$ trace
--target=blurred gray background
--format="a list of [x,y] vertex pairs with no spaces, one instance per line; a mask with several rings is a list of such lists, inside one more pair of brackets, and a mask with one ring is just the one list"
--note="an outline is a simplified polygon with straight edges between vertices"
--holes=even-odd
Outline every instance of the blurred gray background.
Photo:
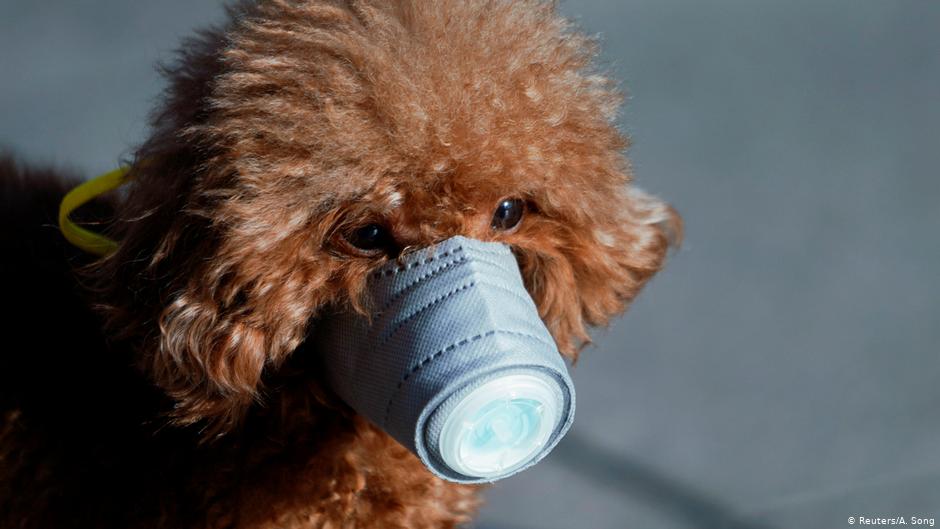
[[[940,516],[940,100],[940,2],[933,0],[617,0],[568,0],[560,9],[604,40],[603,62],[631,93],[622,124],[636,142],[631,152],[640,186],[673,202],[687,221],[687,241],[623,319],[601,332],[574,371],[579,393],[579,413],[573,433],[545,463],[493,487],[477,527],[490,529],[565,528],[841,528],[850,516]],[[25,160],[70,166],[90,175],[112,168],[146,132],[144,117],[163,84],[153,68],[193,28],[221,18],[221,3],[214,0],[46,0],[39,2],[0,0],[0,145],[14,148]]]

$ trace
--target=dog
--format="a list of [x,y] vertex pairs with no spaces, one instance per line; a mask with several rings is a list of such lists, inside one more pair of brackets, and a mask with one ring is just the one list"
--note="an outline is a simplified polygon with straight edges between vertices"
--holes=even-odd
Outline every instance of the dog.
[[119,241],[116,251],[96,259],[69,245],[54,224],[60,201],[79,176],[23,166],[7,154],[0,161],[3,208],[4,352],[0,383],[0,527],[451,528],[471,520],[479,503],[479,486],[451,483],[431,474],[412,453],[338,399],[323,380],[323,358],[310,336],[332,310],[362,310],[368,274],[383,264],[456,235],[510,245],[527,289],[561,354],[572,361],[589,341],[588,330],[623,312],[680,237],[681,222],[673,208],[633,186],[624,135],[614,126],[621,101],[617,86],[595,67],[596,43],[556,13],[555,3],[532,0],[265,0],[231,6],[229,22],[187,41],[166,72],[168,88],[151,119],[152,133],[130,158],[126,192],[113,193],[81,210],[79,220]]

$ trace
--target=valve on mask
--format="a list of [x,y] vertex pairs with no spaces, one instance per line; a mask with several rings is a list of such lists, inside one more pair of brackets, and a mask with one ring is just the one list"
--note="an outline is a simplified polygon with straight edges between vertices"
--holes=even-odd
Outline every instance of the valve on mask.
[[454,482],[473,483],[500,480],[537,463],[559,442],[574,420],[575,389],[560,354],[524,285],[515,258],[508,246],[458,236],[386,264],[372,275],[368,286],[373,312],[368,318],[353,314],[339,314],[321,324],[318,337],[319,348],[325,356],[331,386],[344,401],[415,453],[434,474]]

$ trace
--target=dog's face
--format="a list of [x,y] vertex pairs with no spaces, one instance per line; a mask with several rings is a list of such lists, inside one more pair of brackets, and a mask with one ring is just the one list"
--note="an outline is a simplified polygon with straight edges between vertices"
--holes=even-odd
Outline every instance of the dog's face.
[[191,49],[175,72],[167,107],[157,118],[155,139],[142,149],[128,208],[123,248],[110,261],[114,269],[135,261],[146,267],[134,276],[152,278],[138,290],[152,293],[152,314],[129,316],[133,308],[114,311],[127,320],[158,322],[159,331],[142,333],[147,370],[179,402],[179,419],[231,425],[256,396],[264,373],[275,371],[306,337],[310,323],[327,307],[358,307],[369,271],[404,252],[459,235],[512,245],[527,286],[563,354],[573,357],[588,338],[585,326],[602,324],[625,307],[646,280],[660,268],[678,220],[667,206],[631,188],[624,139],[612,124],[620,99],[608,80],[592,72],[593,42],[577,34],[543,2],[414,1],[337,6],[323,1],[271,2],[249,9],[223,36],[211,35]]

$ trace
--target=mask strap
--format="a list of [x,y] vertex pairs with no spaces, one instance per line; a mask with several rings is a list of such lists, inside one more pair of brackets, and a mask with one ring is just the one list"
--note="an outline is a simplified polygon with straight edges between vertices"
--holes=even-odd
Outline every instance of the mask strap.
[[126,181],[130,167],[121,167],[98,176],[79,185],[67,193],[60,204],[58,220],[60,229],[64,237],[73,245],[89,253],[103,257],[116,251],[118,246],[117,242],[105,236],[80,227],[68,217],[73,211],[96,197],[122,186]]

